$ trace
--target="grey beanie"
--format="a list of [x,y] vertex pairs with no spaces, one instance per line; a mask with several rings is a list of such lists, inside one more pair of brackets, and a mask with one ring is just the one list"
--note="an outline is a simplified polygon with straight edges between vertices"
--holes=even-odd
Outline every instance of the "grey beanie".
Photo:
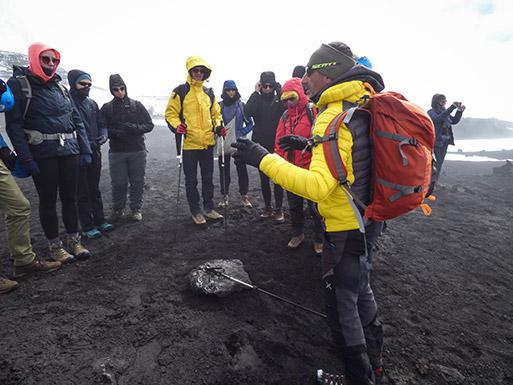
[[345,54],[329,44],[322,44],[320,48],[315,51],[311,56],[307,66],[309,70],[316,70],[331,79],[335,79],[349,70],[356,65],[356,61],[352,57]]

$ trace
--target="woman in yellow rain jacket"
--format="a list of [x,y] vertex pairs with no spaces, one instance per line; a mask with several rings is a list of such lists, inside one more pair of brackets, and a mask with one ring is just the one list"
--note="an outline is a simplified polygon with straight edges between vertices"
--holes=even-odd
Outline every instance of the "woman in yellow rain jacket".
[[[382,327],[378,317],[378,308],[369,282],[370,254],[374,242],[381,231],[382,223],[374,222],[367,226],[365,235],[360,232],[357,218],[342,188],[329,170],[322,145],[313,147],[310,169],[305,169],[294,165],[277,155],[268,153],[266,149],[248,140],[240,140],[233,145],[238,149],[233,156],[238,161],[255,166],[286,190],[317,203],[319,211],[326,224],[326,241],[323,249],[322,270],[328,321],[335,343],[341,354],[345,368],[345,378],[318,371],[319,383],[359,385],[379,383],[382,373]],[[313,128],[312,136],[324,137],[327,126],[342,111],[361,102],[362,97],[382,90],[384,86],[380,75],[357,63],[350,48],[343,43],[324,44],[312,54],[302,84],[319,112]],[[338,149],[346,167],[352,190],[364,203],[368,203],[370,195],[371,150],[368,132],[368,121],[350,126],[352,131],[344,124],[339,128]],[[279,141],[280,146],[284,144],[302,149],[306,147],[306,140],[293,136],[288,136]]]
[[[204,83],[210,76],[212,70],[210,64],[197,55],[187,58],[186,67],[188,72],[187,81],[174,89],[170,97],[165,113],[166,120],[171,130],[178,135],[183,135],[183,164],[187,198],[194,223],[200,225],[206,223],[206,218],[216,220],[223,217],[214,210],[213,195],[214,191],[213,178],[213,151],[216,140],[215,135],[224,137],[226,131],[222,124],[222,117],[220,107],[216,100],[211,88],[204,87]],[[202,183],[203,211],[200,206],[200,197],[197,187],[197,173],[198,163],[200,167]]]

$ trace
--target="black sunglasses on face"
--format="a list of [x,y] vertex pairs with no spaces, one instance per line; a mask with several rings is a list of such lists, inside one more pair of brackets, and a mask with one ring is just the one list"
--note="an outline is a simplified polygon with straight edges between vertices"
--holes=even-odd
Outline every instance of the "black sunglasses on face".
[[93,84],[88,82],[84,82],[80,81],[82,82],[78,82],[78,84],[84,87],[91,87],[92,85]]
[[200,68],[193,68],[192,67],[191,72],[196,73],[204,73],[205,71],[204,69]]
[[235,92],[238,90],[234,89],[225,89],[226,92],[231,92],[231,91]]
[[41,56],[41,59],[44,64],[50,64],[51,61],[53,64],[57,64],[61,61],[57,58],[45,56]]
[[263,87],[261,88],[267,89],[271,89],[273,88],[272,84],[265,84],[261,86]]
[[114,92],[125,91],[125,87],[118,87],[120,88],[116,87],[113,87],[112,89]]

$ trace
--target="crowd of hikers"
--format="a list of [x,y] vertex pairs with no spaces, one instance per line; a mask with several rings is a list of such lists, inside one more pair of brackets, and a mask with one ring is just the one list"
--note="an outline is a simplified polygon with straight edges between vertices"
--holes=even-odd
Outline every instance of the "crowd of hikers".
[[[305,217],[312,217],[315,254],[322,255],[322,277],[328,323],[345,369],[345,376],[318,371],[317,380],[324,384],[380,384],[386,381],[382,364],[383,332],[369,278],[373,247],[383,228],[384,220],[402,214],[388,214],[375,205],[380,187],[388,196],[388,205],[414,198],[407,210],[419,206],[440,173],[432,170],[432,163],[440,170],[449,144],[453,144],[451,125],[459,121],[465,107],[457,102],[445,109],[446,97],[439,94],[434,95],[429,116],[418,108],[405,103],[397,94],[379,99],[385,83],[367,58],[354,55],[350,47],[340,42],[325,43],[311,55],[307,65],[294,68],[292,77],[281,86],[272,71],[263,72],[247,102],[243,103],[234,79],[224,81],[220,103],[205,83],[212,73],[211,64],[197,55],[186,60],[187,80],[172,91],[165,113],[167,124],[176,137],[177,151],[183,164],[186,194],[193,222],[198,225],[224,218],[216,209],[229,206],[230,166],[233,158],[237,172],[240,200],[243,207],[253,207],[248,193],[249,181],[247,165],[258,168],[262,195],[265,205],[259,216],[281,223],[285,222],[283,207],[284,189],[287,193],[292,231],[288,247],[296,250],[305,240]],[[9,251],[14,261],[13,280],[35,272],[50,272],[75,259],[87,258],[92,255],[82,244],[81,238],[93,239],[113,230],[117,220],[128,217],[141,222],[146,160],[145,135],[154,128],[149,112],[141,103],[128,97],[127,86],[119,74],[110,75],[109,87],[114,99],[100,107],[89,96],[93,78],[86,71],[74,70],[68,72],[69,90],[64,87],[57,72],[61,56],[57,50],[41,43],[29,46],[29,67],[13,66],[13,76],[5,83],[0,81],[0,112],[5,112],[6,130],[14,149],[10,150],[0,134],[0,209],[4,212]],[[380,100],[391,103],[391,97],[417,125],[425,129],[414,138],[400,134],[374,130],[364,108],[370,100],[375,104],[370,109],[375,120]],[[50,262],[38,258],[32,249],[29,225],[30,205],[12,176],[32,177],[39,197],[39,219],[49,246]],[[392,156],[378,154],[379,148],[389,146],[389,142],[377,147],[377,140],[394,142],[393,152],[405,168],[414,156],[422,160],[420,182],[413,185],[388,181],[378,173]],[[112,187],[112,214],[106,219],[99,185],[102,161],[101,147],[109,142],[109,168]],[[218,156],[221,200],[214,206],[214,157]],[[58,195],[62,204],[62,219],[66,232],[63,243],[60,237],[56,202]],[[18,286],[16,281],[0,277],[0,293],[9,292]],[[201,200],[198,188],[198,164],[201,177]]]

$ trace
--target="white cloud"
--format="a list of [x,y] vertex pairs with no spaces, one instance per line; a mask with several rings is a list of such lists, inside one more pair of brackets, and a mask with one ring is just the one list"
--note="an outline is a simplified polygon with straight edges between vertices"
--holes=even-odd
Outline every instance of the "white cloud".
[[400,92],[428,109],[432,93],[444,92],[450,100],[458,99],[467,104],[467,116],[496,117],[513,121],[513,111],[509,105],[509,91],[513,85],[508,71],[513,67],[513,28],[510,21],[513,16],[513,5],[507,1],[484,1],[442,0],[419,2],[400,0],[353,2],[327,0],[320,2],[299,3],[294,1],[210,1],[180,2],[148,0],[134,4],[122,1],[94,1],[84,2],[56,0],[52,2],[25,1],[23,11],[15,0],[0,0],[0,23],[1,49],[25,52],[29,44],[35,41],[43,41],[55,46],[63,55],[62,66],[68,69],[79,68],[90,72],[98,85],[106,87],[109,73],[119,73],[125,78],[131,95],[166,94],[185,79],[185,59],[192,54],[203,55],[213,66],[211,84],[218,95],[223,81],[230,78],[236,81],[242,94],[248,97],[262,70],[274,70],[282,83],[289,78],[295,65],[306,63],[311,53],[323,42],[338,40],[348,43],[357,55],[367,55],[384,78],[388,88]]

